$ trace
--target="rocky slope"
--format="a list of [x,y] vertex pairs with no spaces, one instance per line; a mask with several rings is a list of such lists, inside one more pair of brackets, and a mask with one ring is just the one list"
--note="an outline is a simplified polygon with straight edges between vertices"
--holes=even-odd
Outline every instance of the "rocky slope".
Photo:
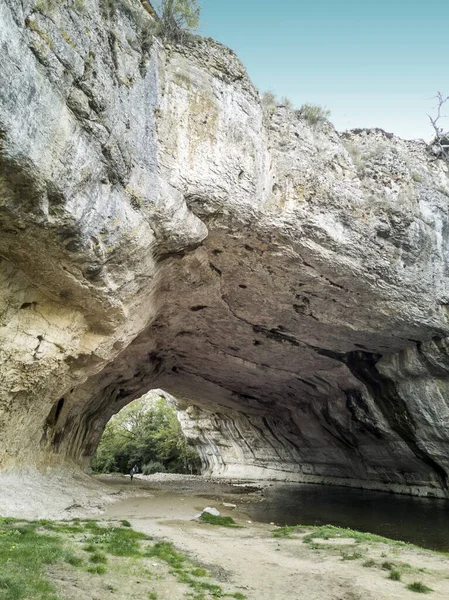
[[447,164],[428,155],[424,143],[403,141],[377,129],[339,135],[329,123],[312,124],[286,106],[264,115],[258,95],[234,53],[211,40],[192,38],[182,47],[163,46],[156,37],[153,17],[138,0],[5,0],[0,3],[1,64],[0,69],[0,427],[0,469],[78,463],[87,466],[107,420],[124,405],[152,388],[161,387],[181,399],[185,429],[201,451],[207,471],[217,474],[287,478],[447,496],[449,467],[448,246],[449,175]]

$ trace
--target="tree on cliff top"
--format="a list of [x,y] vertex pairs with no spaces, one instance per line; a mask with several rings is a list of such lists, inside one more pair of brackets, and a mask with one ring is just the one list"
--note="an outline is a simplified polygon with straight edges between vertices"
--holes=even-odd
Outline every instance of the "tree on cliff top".
[[185,33],[195,31],[199,25],[200,11],[198,0],[160,0],[154,4],[160,19],[161,30],[161,34],[164,39],[176,41],[180,41]]
[[434,152],[437,158],[442,158],[445,160],[449,161],[449,130],[446,130],[441,124],[446,117],[442,112],[444,105],[449,102],[449,96],[444,97],[442,93],[438,92],[436,97],[437,101],[436,114],[434,117],[428,115],[435,133],[435,137],[431,145]]

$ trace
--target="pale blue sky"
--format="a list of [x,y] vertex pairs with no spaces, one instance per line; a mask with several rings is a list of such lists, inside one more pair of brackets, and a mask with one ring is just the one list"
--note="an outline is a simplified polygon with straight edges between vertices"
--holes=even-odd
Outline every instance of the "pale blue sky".
[[[331,120],[339,130],[357,127],[379,127],[406,138],[431,137],[432,131],[427,115],[435,105],[434,96],[438,90],[449,95],[449,0],[377,0],[373,2],[348,0],[276,0],[202,0],[202,21],[200,33],[214,38],[235,50],[243,61],[253,82],[262,91],[271,90],[281,97],[287,95],[298,108],[304,102],[326,105],[331,111]],[[449,118],[445,127],[449,130]]]

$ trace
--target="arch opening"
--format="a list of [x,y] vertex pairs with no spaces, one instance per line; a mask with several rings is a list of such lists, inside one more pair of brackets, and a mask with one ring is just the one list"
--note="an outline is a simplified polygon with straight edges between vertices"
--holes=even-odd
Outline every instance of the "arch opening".
[[92,471],[96,473],[120,474],[137,473],[145,475],[160,473],[198,474],[202,466],[198,453],[184,434],[179,420],[176,399],[162,390],[153,390],[129,403],[111,418],[106,425],[91,463]]

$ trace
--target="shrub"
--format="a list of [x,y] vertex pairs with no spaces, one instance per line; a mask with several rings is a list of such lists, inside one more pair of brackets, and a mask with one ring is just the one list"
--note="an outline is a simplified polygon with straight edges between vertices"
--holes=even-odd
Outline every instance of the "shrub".
[[298,112],[301,117],[309,122],[310,124],[315,125],[322,122],[327,122],[331,114],[329,110],[323,107],[316,105],[306,103],[302,105]]
[[157,10],[160,20],[160,34],[163,39],[176,42],[182,42],[186,32],[191,32],[197,29],[199,24],[200,12],[200,8],[198,4],[198,0],[160,0],[157,6]]
[[265,112],[269,114],[273,113],[279,103],[277,96],[271,91],[265,91],[262,95],[261,100],[262,106]]
[[284,96],[281,100],[279,104],[291,110],[294,108],[292,101],[287,97]]
[[106,563],[107,563],[107,558],[103,553],[99,552],[95,551],[97,552],[92,553],[90,557],[90,562],[97,564]]
[[150,461],[150,462],[146,464],[142,467],[142,471],[143,475],[151,475],[155,473],[165,473],[166,469],[162,463],[158,461]]
[[394,581],[400,581],[401,577],[401,573],[397,570],[393,569],[390,571],[389,578],[390,579]]
[[407,585],[407,589],[414,592],[421,593],[429,593],[433,591],[431,588],[421,582],[414,582]]

